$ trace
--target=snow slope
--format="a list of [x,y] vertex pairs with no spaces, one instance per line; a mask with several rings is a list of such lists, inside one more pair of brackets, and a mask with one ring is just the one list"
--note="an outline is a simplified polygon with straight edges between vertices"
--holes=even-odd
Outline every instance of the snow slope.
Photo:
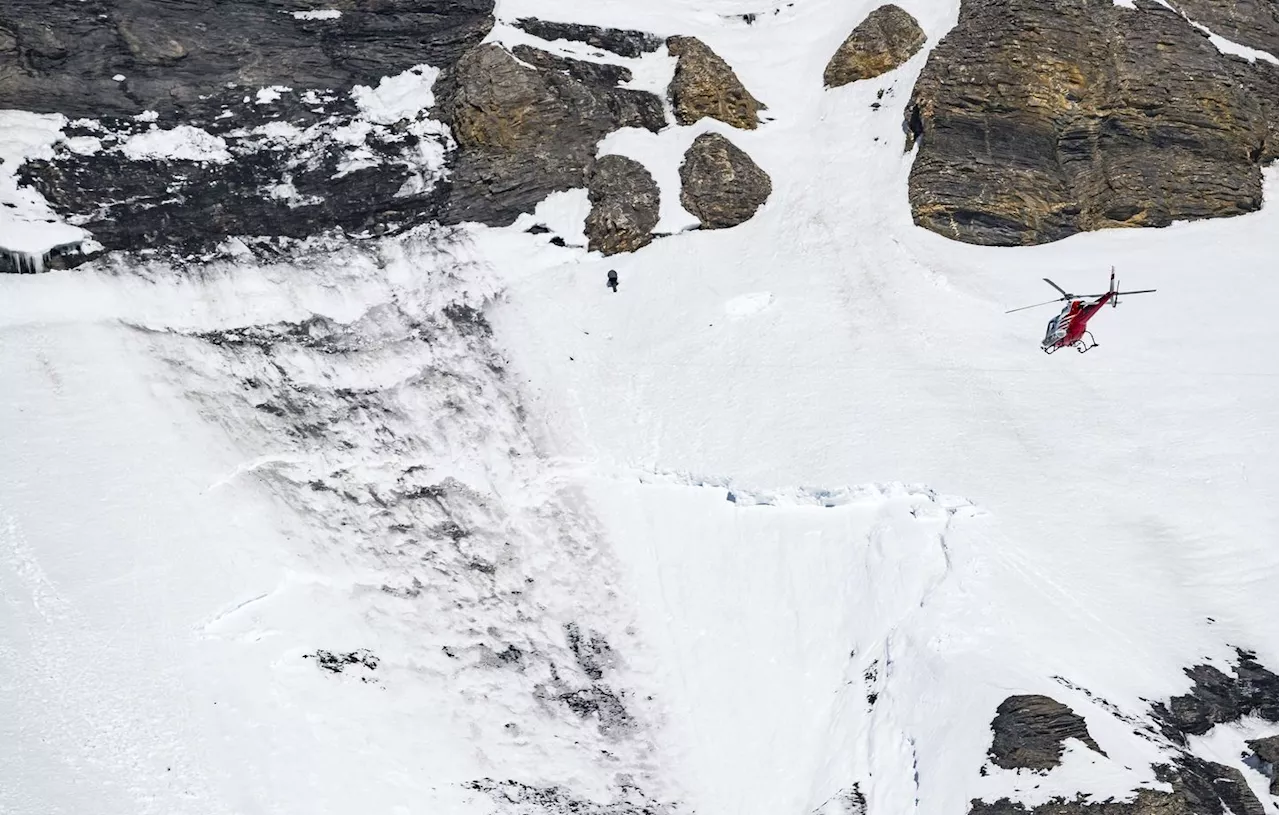
[[[873,815],[965,812],[972,797],[1037,801],[1086,789],[1104,799],[1150,782],[1161,747],[1133,733],[1149,703],[1188,688],[1181,668],[1207,660],[1227,670],[1236,645],[1277,667],[1277,173],[1269,171],[1266,211],[1239,219],[1095,234],[1025,250],[961,246],[910,225],[899,110],[926,55],[880,79],[823,92],[825,59],[873,5],[627,4],[611,0],[586,7],[527,0],[499,4],[499,18],[540,17],[700,36],[730,63],[773,120],[750,134],[716,124],[612,135],[600,148],[643,160],[663,186],[663,224],[683,228],[674,168],[697,133],[716,129],[748,151],[773,178],[774,196],[752,221],[731,231],[682,233],[608,260],[522,232],[539,221],[572,238],[586,195],[562,193],[508,230],[429,231],[359,249],[315,243],[291,263],[223,262],[200,270],[111,266],[0,280],[0,591],[0,687],[0,737],[15,757],[0,774],[0,811],[19,813],[536,813],[574,806],[763,815],[847,812],[854,785]],[[1072,744],[1062,767],[1042,777],[983,767],[995,706],[1012,693],[1047,693],[1081,713],[1108,758]],[[1126,287],[1160,289],[1097,317],[1098,350],[1044,357],[1037,345],[1050,311],[1002,312],[1049,296],[1044,275],[1073,290],[1098,290],[1113,264]],[[1195,748],[1225,761],[1261,724],[1218,728]],[[956,17],[952,4],[906,4],[935,42]],[[335,674],[315,666],[318,649],[378,657]],[[636,80],[661,88],[672,62],[662,53],[644,57]],[[617,295],[603,286],[607,268],[621,272]],[[466,316],[484,307],[495,336]]]

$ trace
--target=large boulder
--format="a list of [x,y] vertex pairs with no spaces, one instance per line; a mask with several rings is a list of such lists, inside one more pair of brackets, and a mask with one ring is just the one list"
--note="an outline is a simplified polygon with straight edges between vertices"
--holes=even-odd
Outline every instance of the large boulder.
[[666,124],[660,98],[649,93],[616,87],[605,82],[584,81],[557,70],[541,70],[524,65],[499,45],[486,43],[465,55],[441,85],[441,113],[451,127],[459,153],[452,177],[452,190],[441,219],[447,222],[476,221],[491,225],[509,225],[520,213],[529,212],[551,192],[583,187],[593,166],[597,142],[606,134],[621,127],[642,127],[656,132]]
[[993,738],[990,754],[993,764],[1006,769],[1050,770],[1060,764],[1066,738],[1075,738],[1097,752],[1103,753],[1089,733],[1084,720],[1068,707],[1049,697],[1038,695],[1010,696],[1002,702],[992,723]]
[[1137,0],[1133,9],[1105,0],[963,0],[957,25],[931,52],[906,111],[906,126],[919,148],[909,179],[909,196],[915,223],[959,241],[993,245],[1034,244],[1057,240],[1082,231],[1119,226],[1164,226],[1175,220],[1230,216],[1259,209],[1262,202],[1261,165],[1276,158],[1276,66],[1225,55],[1177,12],[1150,0]]
[[589,175],[587,187],[591,208],[585,223],[585,233],[588,239],[588,249],[608,255],[633,251],[649,243],[653,239],[652,231],[659,221],[660,190],[653,178],[639,161],[619,155],[607,155],[596,161]]
[[751,218],[772,192],[771,179],[746,153],[719,134],[707,133],[697,137],[686,152],[679,171],[682,186],[680,200],[683,207],[697,218],[704,229],[726,228],[738,225]]
[[894,69],[912,57],[925,43],[927,38],[914,17],[896,5],[888,4],[876,8],[850,34],[831,58],[824,72],[824,86],[837,87],[859,80],[875,77]]
[[747,91],[730,66],[704,43],[695,37],[674,36],[667,39],[667,47],[670,54],[677,57],[677,65],[667,92],[678,124],[690,125],[705,117],[714,118],[741,129],[755,129],[759,123],[759,112],[766,107]]

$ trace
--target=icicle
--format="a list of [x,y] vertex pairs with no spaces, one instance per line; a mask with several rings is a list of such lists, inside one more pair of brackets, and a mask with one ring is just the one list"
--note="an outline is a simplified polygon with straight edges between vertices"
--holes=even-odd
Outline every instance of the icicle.
[[0,272],[27,274],[38,273],[44,271],[44,254],[16,251],[5,249],[0,249]]
[[0,248],[0,273],[34,274],[43,273],[49,269],[51,260],[80,254],[85,250],[82,242],[74,242],[55,246],[42,253],[26,252]]

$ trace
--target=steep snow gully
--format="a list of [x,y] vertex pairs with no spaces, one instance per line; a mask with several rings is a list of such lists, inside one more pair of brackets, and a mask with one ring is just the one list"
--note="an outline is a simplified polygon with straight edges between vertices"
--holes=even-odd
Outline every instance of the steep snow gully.
[[[357,244],[322,238],[289,243],[283,260],[231,240],[221,255],[195,264],[110,256],[75,270],[0,279],[0,729],[0,813],[519,813],[759,815],[965,814],[973,801],[1132,800],[1136,788],[1169,789],[1153,768],[1176,753],[1152,723],[1152,703],[1188,692],[1193,664],[1233,671],[1241,647],[1275,671],[1277,654],[1277,172],[1268,169],[1265,211],[1229,220],[1082,235],[1050,245],[1005,250],[955,244],[911,225],[899,109],[929,48],[886,76],[824,92],[824,61],[875,4],[781,4],[773,14],[732,1],[704,5],[502,2],[491,39],[518,38],[509,21],[528,16],[698,36],[715,47],[768,109],[770,121],[748,133],[713,122],[607,136],[599,150],[642,160],[662,187],[662,238],[634,254],[604,259],[582,249],[586,191],[555,194],[507,229],[429,227]],[[701,132],[722,132],[772,176],[774,194],[751,222],[727,231],[685,231],[675,172],[685,148]],[[1015,694],[1049,695],[1080,714],[1101,752],[1068,738],[1060,767],[1044,772],[1004,769],[987,761],[996,707]],[[1045,275],[1076,291],[1102,285],[1113,264],[1126,286],[1160,291],[1099,315],[1097,351],[1044,357],[1036,347],[1046,314],[1002,312],[1040,297]],[[1255,716],[1215,726],[1186,749],[1238,770],[1272,814],[1263,766],[1240,758],[1245,741],[1275,734],[1275,724]],[[954,4],[907,5],[934,44],[955,20]],[[634,60],[636,79],[661,88],[672,64],[662,51]],[[623,280],[616,295],[603,285],[611,267]]]

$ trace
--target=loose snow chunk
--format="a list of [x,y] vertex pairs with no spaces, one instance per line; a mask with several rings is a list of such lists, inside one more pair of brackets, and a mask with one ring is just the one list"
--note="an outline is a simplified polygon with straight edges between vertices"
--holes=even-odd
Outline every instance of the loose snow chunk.
[[296,126],[288,122],[278,121],[272,121],[255,128],[249,132],[262,136],[271,141],[289,144],[294,144],[304,140],[305,133]]
[[66,138],[64,143],[68,150],[79,155],[91,156],[103,150],[100,138],[88,136]]
[[154,122],[158,120],[159,116],[158,112],[153,110],[147,110],[133,117],[136,121],[145,122]]
[[750,316],[767,308],[773,302],[773,295],[767,291],[741,295],[726,302],[725,307],[725,313],[732,318],[738,318]]
[[185,160],[201,162],[228,163],[232,158],[223,139],[198,128],[186,125],[181,125],[170,130],[154,130],[132,136],[124,142],[120,149],[129,158],[135,160]]
[[299,11],[290,12],[295,19],[304,20],[318,20],[337,19],[342,16],[342,12],[337,9],[320,9],[322,10]]
[[274,102],[280,98],[281,94],[292,91],[292,88],[285,86],[272,86],[259,89],[256,94],[255,104],[266,104]]
[[126,77],[122,74],[117,74],[112,77],[113,81],[120,82],[125,81]]
[[376,89],[358,85],[352,89],[351,94],[359,109],[369,121],[381,124],[392,124],[403,119],[412,119],[423,109],[431,107],[434,103],[432,88],[440,72],[430,65],[419,64],[398,75],[383,78]]

